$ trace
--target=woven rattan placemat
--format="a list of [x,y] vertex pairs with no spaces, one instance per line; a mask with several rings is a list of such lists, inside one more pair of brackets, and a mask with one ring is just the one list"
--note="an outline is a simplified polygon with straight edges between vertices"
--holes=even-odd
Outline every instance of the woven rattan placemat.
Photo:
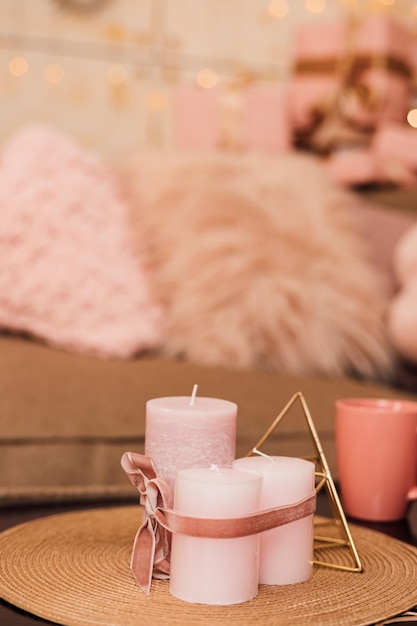
[[[138,505],[56,515],[25,523],[0,533],[0,596],[13,605],[51,621],[70,626],[185,626],[190,625],[225,626],[258,624],[283,626],[328,625],[334,626],[371,624],[407,610],[417,603],[417,589],[415,583],[417,571],[417,549],[378,532],[351,525],[352,535],[364,566],[364,573],[354,573],[315,566],[313,577],[308,582],[287,586],[260,585],[258,597],[248,602],[224,607],[186,603],[171,596],[167,581],[153,581],[151,595],[146,595],[136,586],[129,565],[133,540],[141,519],[141,511]],[[322,560],[332,560],[328,547],[315,554]],[[347,550],[338,556],[338,561],[350,564]]]

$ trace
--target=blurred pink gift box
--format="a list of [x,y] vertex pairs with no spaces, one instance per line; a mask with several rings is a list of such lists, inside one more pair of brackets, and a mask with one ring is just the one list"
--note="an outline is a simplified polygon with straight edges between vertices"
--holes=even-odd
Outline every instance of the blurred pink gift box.
[[180,149],[197,151],[226,150],[247,150],[274,153],[282,153],[291,147],[291,129],[289,124],[288,99],[288,89],[283,86],[252,86],[241,89],[229,89],[225,87],[215,87],[207,89],[188,83],[177,88],[173,95],[173,127],[175,146]]
[[325,161],[326,165],[333,180],[343,186],[352,187],[370,184],[382,180],[381,173],[378,168],[378,162],[373,152],[369,148],[353,147],[334,151]]
[[409,107],[411,92],[413,41],[411,31],[404,25],[383,15],[371,15],[356,22],[341,21],[302,26],[297,31],[294,39],[293,60],[294,75],[291,86],[291,103],[294,127],[301,133],[310,132],[338,109],[341,141],[346,143],[346,127],[350,127],[353,143],[355,143],[355,133],[374,130],[381,121],[404,121]]
[[393,123],[383,123],[376,131],[367,147],[356,147],[337,150],[331,153],[324,161],[334,181],[345,186],[359,186],[374,183],[390,183],[409,188],[417,186],[417,130],[405,124]]
[[405,187],[417,187],[417,130],[405,124],[385,123],[379,128],[372,141],[372,150],[378,164],[378,168],[382,176]]

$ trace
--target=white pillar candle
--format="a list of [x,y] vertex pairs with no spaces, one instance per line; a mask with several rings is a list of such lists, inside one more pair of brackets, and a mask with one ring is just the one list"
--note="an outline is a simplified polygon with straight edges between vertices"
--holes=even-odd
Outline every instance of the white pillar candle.
[[145,455],[151,457],[159,476],[169,481],[172,488],[177,470],[195,467],[208,467],[212,464],[231,467],[235,458],[236,444],[237,405],[232,402],[215,398],[178,396],[152,399],[146,403]]
[[[259,534],[235,538],[214,538],[194,537],[173,533],[172,538],[170,584],[170,591],[173,596],[189,602],[216,605],[227,605],[248,601],[258,594]],[[209,518],[229,518],[256,512],[259,508],[262,477],[253,472],[244,472],[230,468],[198,468],[179,471],[175,481],[174,509],[184,514]]]
[[[259,581],[262,584],[283,585],[306,581],[312,576],[313,546],[313,514],[305,518],[290,523],[261,533],[260,542]],[[260,505],[262,509],[266,509],[293,504],[311,495],[315,489],[315,465],[311,462],[300,458],[272,456],[252,456],[238,459],[234,462],[233,467],[240,470],[251,471],[262,474],[263,480]]]

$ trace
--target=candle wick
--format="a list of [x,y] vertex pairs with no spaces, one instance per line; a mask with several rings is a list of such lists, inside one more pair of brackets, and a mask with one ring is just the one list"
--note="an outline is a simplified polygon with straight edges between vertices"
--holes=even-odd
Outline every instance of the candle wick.
[[194,404],[195,398],[197,393],[198,385],[196,384],[194,384],[192,392],[190,401],[190,405],[193,406]]
[[268,459],[272,462],[273,462],[273,459],[268,455],[259,450],[255,447],[252,450],[253,453]]

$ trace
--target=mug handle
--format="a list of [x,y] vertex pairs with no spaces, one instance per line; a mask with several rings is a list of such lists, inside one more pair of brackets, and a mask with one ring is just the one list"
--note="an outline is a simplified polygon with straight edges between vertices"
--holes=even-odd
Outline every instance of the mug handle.
[[407,495],[407,500],[410,501],[417,500],[417,486],[413,486],[409,491]]
[[[417,486],[413,486],[409,491],[407,494],[407,501],[411,502],[409,501],[417,500]],[[417,434],[417,427],[416,429],[416,436]]]

